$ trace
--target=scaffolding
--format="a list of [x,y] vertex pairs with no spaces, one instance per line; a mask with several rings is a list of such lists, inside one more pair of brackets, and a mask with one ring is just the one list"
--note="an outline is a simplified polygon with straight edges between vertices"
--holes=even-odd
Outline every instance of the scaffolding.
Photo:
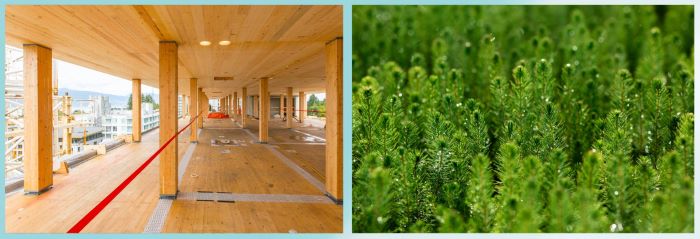
[[[23,178],[23,157],[24,127],[23,112],[24,92],[22,51],[16,48],[6,47],[5,84],[5,151],[4,155],[5,159],[5,180],[7,182]],[[53,96],[52,115],[54,123],[52,145],[54,168],[57,168],[63,157],[80,152],[73,152],[71,145],[72,140],[62,140],[63,145],[59,146],[59,137],[66,139],[72,139],[72,127],[93,125],[96,122],[84,121],[76,121],[72,111],[73,102],[80,104],[89,104],[88,108],[95,103],[93,100],[75,100],[67,94],[63,96],[58,96],[58,88],[56,70],[54,66],[53,79]]]

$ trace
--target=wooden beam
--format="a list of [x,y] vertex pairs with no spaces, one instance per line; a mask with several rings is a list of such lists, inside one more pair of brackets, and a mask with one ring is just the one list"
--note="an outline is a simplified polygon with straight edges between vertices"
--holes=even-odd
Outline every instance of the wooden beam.
[[260,107],[259,126],[259,143],[268,143],[268,126],[270,107],[269,109],[270,101],[268,89],[268,78],[264,77],[259,80]]
[[242,101],[241,108],[242,106],[241,115],[241,126],[242,128],[246,128],[247,114],[247,97],[248,99],[247,93],[247,89],[248,88],[244,87],[242,89]]
[[[177,119],[178,104],[177,100],[178,84],[178,48],[177,43],[170,41],[162,41],[159,45],[159,94],[160,114],[159,145],[164,145],[178,130]],[[178,185],[177,177],[178,163],[178,145],[176,140],[165,147],[159,156],[160,160],[160,198],[171,198],[176,197]]]
[[[198,87],[198,79],[196,78],[191,78],[190,81],[190,98],[189,109],[190,115],[191,117],[195,117],[199,114],[198,108],[198,94],[199,96]],[[190,138],[190,142],[198,142],[197,127],[193,126],[190,131],[191,131]],[[199,123],[201,119],[201,116],[197,120]],[[193,103],[193,102],[197,102],[197,103]]]
[[305,92],[301,91],[299,93],[299,117],[300,123],[304,123],[303,122],[306,116],[306,101]]
[[286,127],[288,128],[292,128],[293,126],[293,90],[292,86],[287,88],[286,111],[287,115],[286,116],[287,124],[286,122]]
[[342,201],[343,195],[343,127],[342,117],[343,115],[343,71],[342,67],[343,61],[343,42],[342,38],[338,38],[327,43],[325,49],[326,63],[325,67],[326,75],[326,152],[326,188],[328,195],[338,201]]
[[24,175],[24,190],[25,194],[40,194],[50,189],[53,183],[52,142],[53,136],[52,99],[53,95],[52,88],[52,49],[37,45],[23,45],[24,104],[24,136],[23,153]]
[[141,140],[142,119],[141,110],[141,103],[142,99],[141,94],[141,79],[132,79],[132,138],[133,142],[140,142]]

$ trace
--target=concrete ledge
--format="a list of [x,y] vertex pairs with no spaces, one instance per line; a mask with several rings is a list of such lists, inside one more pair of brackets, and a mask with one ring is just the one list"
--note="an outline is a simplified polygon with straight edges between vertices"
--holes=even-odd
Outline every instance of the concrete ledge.
[[338,199],[331,195],[330,193],[326,192],[324,195],[327,197],[337,205],[343,205],[343,201],[342,199]]
[[51,189],[52,187],[52,185],[50,185],[38,191],[25,191],[24,194],[27,195],[39,195]]
[[174,195],[170,194],[161,194],[159,197],[159,199],[164,199],[175,200],[177,198],[177,194]]

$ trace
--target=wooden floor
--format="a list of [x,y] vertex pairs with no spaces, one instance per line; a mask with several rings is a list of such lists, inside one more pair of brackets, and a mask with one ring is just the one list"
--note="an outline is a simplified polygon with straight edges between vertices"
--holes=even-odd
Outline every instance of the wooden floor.
[[[229,119],[207,119],[197,144],[179,186],[180,192],[207,191],[275,195],[324,195],[319,190],[277,158],[270,150],[278,151],[322,182],[324,177],[324,150],[323,129],[302,127],[292,130],[283,128],[284,122],[275,119],[270,122],[270,145],[256,144],[253,136],[257,136],[257,121],[249,120],[249,130],[238,129],[238,124]],[[59,233],[65,232],[142,163],[157,149],[158,130],[154,130],[144,135],[141,143],[127,144],[72,169],[69,175],[54,175],[54,189],[39,196],[25,196],[21,192],[8,194],[6,198],[6,231],[10,233],[48,232]],[[342,232],[342,207],[333,204],[277,202],[243,202],[229,203],[177,200],[173,202],[162,231],[167,233],[194,232]],[[154,160],[113,202],[82,231],[89,233],[142,233],[158,201],[158,160]],[[190,143],[188,129],[178,139],[180,160]],[[212,146],[211,140],[215,138],[226,138],[238,141],[239,146]],[[181,127],[187,122],[181,121]]]
[[[121,146],[103,155],[98,156],[70,170],[68,175],[55,174],[53,188],[47,192],[38,196],[25,196],[21,191],[8,194],[6,198],[6,233],[28,233],[32,232],[51,233],[64,233],[69,229],[137,168],[158,149],[158,128],[143,135],[142,143],[133,143]],[[158,200],[158,162],[157,158],[82,231],[85,232],[129,232],[138,233],[143,232],[144,227]],[[180,147],[184,147],[187,141],[181,136],[178,141]],[[185,150],[180,150],[180,158]],[[185,121],[180,121],[182,127]],[[186,131],[182,135],[189,135]]]

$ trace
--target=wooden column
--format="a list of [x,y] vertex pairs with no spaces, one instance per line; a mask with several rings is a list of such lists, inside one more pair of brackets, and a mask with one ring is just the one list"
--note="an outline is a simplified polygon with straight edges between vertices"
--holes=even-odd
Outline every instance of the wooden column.
[[[190,121],[194,117],[195,117],[199,114],[198,107],[198,95],[199,95],[198,88],[198,79],[196,78],[191,78],[190,81],[190,99],[189,110],[191,118]],[[190,142],[198,142],[197,127],[193,125],[190,129],[191,132],[190,137]],[[198,126],[200,121],[201,123],[201,119],[202,115],[197,120],[197,124]],[[197,102],[197,103],[191,103],[193,102]]]
[[285,117],[284,116],[284,98],[285,98],[283,94],[280,94],[279,113],[281,118]]
[[333,198],[338,202],[342,202],[343,194],[343,127],[342,117],[343,113],[343,42],[342,38],[336,38],[326,44],[325,50],[326,62],[325,68],[326,84],[326,129],[325,133],[326,137],[326,189],[329,196]]
[[259,86],[260,90],[259,91],[260,97],[259,102],[260,100],[259,113],[259,143],[268,143],[268,126],[270,107],[269,109],[270,102],[268,88],[268,78],[264,77],[259,80]]
[[259,117],[259,96],[255,95],[257,96],[253,96],[253,110],[254,108],[253,115],[255,117]]
[[242,89],[242,101],[241,108],[242,106],[241,113],[241,126],[242,128],[246,128],[247,114],[247,97],[248,99],[247,93],[247,89],[248,88],[244,87]]
[[287,113],[287,118],[286,116],[287,122],[286,127],[288,128],[292,128],[293,126],[293,89],[292,87],[288,87],[287,90],[286,108],[285,112]]
[[25,194],[40,194],[50,189],[53,183],[52,143],[53,135],[52,100],[53,95],[52,80],[52,50],[41,45],[23,45],[24,105],[24,136],[23,153],[24,175],[24,190]]
[[[159,45],[159,94],[160,114],[159,145],[164,145],[178,130],[178,120],[177,116],[178,110],[178,74],[178,47],[176,42],[170,41],[162,41]],[[160,180],[160,198],[176,198],[178,185],[177,172],[178,168],[177,141],[171,143],[159,154]]]
[[224,112],[227,116],[228,115],[230,114],[229,109],[229,105],[230,99],[228,95],[224,97]]
[[189,109],[189,96],[187,95],[185,95],[183,100],[184,104],[183,107],[184,105],[184,115],[189,117],[190,116]]
[[305,92],[301,91],[299,93],[299,115],[300,123],[304,123],[303,122],[306,116],[306,101]]
[[132,140],[135,142],[141,142],[142,121],[141,106],[142,99],[141,86],[141,79],[132,79]]
[[238,113],[238,97],[237,92],[234,92],[233,97],[233,115],[237,115]]
[[197,114],[201,113],[200,117],[198,118],[197,123],[198,128],[203,128],[203,124],[204,120],[207,116],[207,108],[205,108],[207,105],[206,98],[202,88],[198,88],[198,98],[197,105],[198,103]]

